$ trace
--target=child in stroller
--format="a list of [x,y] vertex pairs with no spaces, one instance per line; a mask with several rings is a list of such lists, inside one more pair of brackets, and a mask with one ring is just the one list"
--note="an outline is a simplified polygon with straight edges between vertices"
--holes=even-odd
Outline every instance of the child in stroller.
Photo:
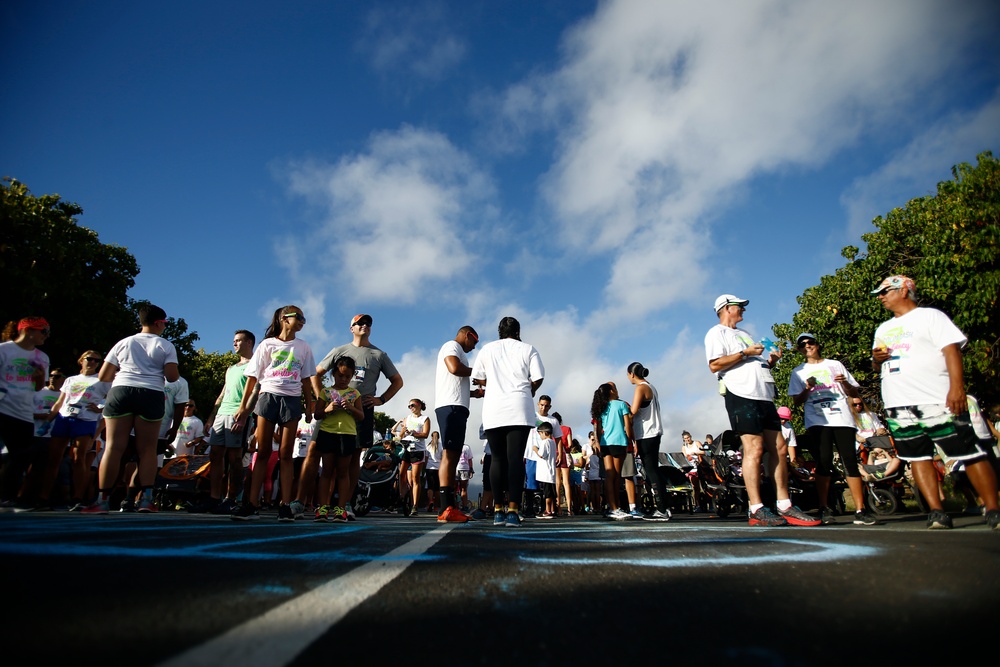
[[390,511],[398,506],[400,500],[398,490],[399,471],[402,458],[402,449],[394,440],[386,439],[368,449],[363,461],[352,504],[355,515],[364,516],[371,511]]

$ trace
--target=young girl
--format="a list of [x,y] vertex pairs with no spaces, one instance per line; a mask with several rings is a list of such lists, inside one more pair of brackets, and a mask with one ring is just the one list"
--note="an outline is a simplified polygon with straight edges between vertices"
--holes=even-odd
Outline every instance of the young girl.
[[78,511],[83,509],[89,474],[89,457],[101,416],[107,390],[107,385],[99,381],[98,373],[103,358],[97,351],[89,350],[81,355],[78,361],[80,365],[80,374],[68,378],[62,386],[60,395],[50,410],[54,420],[51,438],[47,471],[43,492],[44,498],[48,497],[58,471],[58,465],[67,446],[71,446],[72,474],[72,492],[71,507]]
[[621,510],[619,506],[619,496],[621,489],[621,473],[628,446],[633,439],[632,430],[631,413],[628,405],[619,399],[616,387],[611,383],[604,383],[595,391],[591,409],[591,414],[595,427],[595,434],[599,443],[605,471],[604,495],[610,509],[609,517],[616,520],[622,520],[631,518],[630,514]]
[[[315,440],[310,446],[322,460],[322,477],[317,494],[318,504],[314,520],[346,523],[348,519],[343,506],[351,500],[353,490],[350,483],[351,461],[357,445],[357,423],[365,418],[360,392],[348,385],[355,375],[356,363],[350,356],[340,356],[333,364],[333,387],[325,388],[316,405],[316,419],[320,421]],[[334,479],[336,484],[338,500],[336,506],[330,507]]]
[[440,435],[438,431],[433,431],[427,446],[427,459],[425,469],[425,487],[427,495],[427,512],[430,513],[435,511],[439,504],[438,495],[440,481],[439,480],[439,474],[442,455],[442,451],[440,443]]
[[588,485],[588,505],[590,513],[597,513],[602,511],[603,505],[603,491],[604,469],[597,437],[594,431],[590,431],[588,435],[588,447],[585,455],[587,459],[586,468],[586,477]]
[[[244,373],[248,379],[236,418],[237,428],[242,428],[243,423],[250,413],[250,404],[259,382],[260,394],[253,412],[257,415],[256,442],[271,443],[276,427],[281,426],[281,438],[279,450],[279,467],[281,502],[278,509],[278,520],[284,522],[295,521],[290,505],[295,490],[293,486],[294,473],[292,457],[294,451],[296,427],[302,413],[302,396],[305,391],[308,412],[313,412],[314,397],[310,379],[315,373],[316,365],[310,346],[295,336],[307,322],[301,309],[294,305],[287,305],[276,310],[263,340],[256,349]],[[255,520],[259,518],[259,503],[261,491],[267,474],[267,456],[265,451],[265,456],[258,456],[253,466],[249,493],[245,494],[243,503],[232,515],[233,520]]]
[[9,322],[3,332],[3,341],[0,345],[0,439],[7,447],[8,457],[3,469],[0,487],[0,498],[4,505],[14,505],[22,479],[31,462],[34,427],[34,414],[33,401],[34,393],[43,387],[48,376],[49,362],[48,356],[36,347],[46,342],[50,332],[49,323],[42,317],[26,317],[17,322]]
[[412,398],[408,404],[408,408],[412,413],[403,420],[403,426],[401,432],[401,438],[404,450],[400,479],[401,512],[405,512],[405,501],[403,497],[403,472],[407,473],[405,478],[409,485],[412,501],[409,516],[417,517],[426,456],[426,447],[425,440],[430,433],[430,419],[421,413],[426,409],[426,405],[420,398]]

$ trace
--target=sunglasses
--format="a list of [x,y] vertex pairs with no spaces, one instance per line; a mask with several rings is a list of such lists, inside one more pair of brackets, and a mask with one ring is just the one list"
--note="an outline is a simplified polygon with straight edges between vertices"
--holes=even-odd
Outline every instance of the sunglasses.
[[415,404],[409,404],[408,407],[410,409],[421,407],[419,405]]
[[816,341],[808,340],[804,341],[803,341],[798,344],[798,348],[801,349],[808,345],[811,346],[817,346],[818,344]]
[[876,293],[876,296],[881,296],[886,294],[890,291],[895,291],[901,289],[901,288],[886,287]]
[[479,336],[472,332],[468,332],[466,337],[470,339],[474,342],[479,342]]
[[294,318],[302,322],[303,324],[306,323],[306,318],[299,313],[288,313],[283,316],[285,318],[290,318],[288,317]]
[[49,378],[52,379],[61,379],[65,377],[64,375],[56,374],[50,374]]
[[371,322],[367,321],[360,321],[352,323],[352,326],[362,327],[366,326],[370,327],[371,326]]
[[86,357],[85,360],[87,362],[92,362],[96,363],[102,361],[102,359],[98,357]]

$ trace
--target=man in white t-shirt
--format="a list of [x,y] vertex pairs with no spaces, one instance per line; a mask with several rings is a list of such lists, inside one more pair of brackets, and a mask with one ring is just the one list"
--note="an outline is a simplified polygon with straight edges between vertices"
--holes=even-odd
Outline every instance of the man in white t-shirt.
[[184,406],[184,415],[178,426],[176,435],[171,445],[174,457],[191,456],[196,453],[196,448],[204,442],[204,424],[196,414],[196,402],[191,398]]
[[470,411],[470,398],[481,398],[484,393],[482,388],[471,389],[470,377],[472,370],[466,355],[476,347],[480,337],[472,326],[463,326],[452,340],[447,341],[439,350],[435,378],[435,415],[440,431],[440,439],[442,450],[438,478],[441,512],[438,517],[438,522],[467,522],[469,517],[457,509],[454,490],[457,465],[462,454]]
[[946,314],[937,309],[920,307],[916,303],[915,282],[906,276],[896,275],[885,279],[872,291],[886,309],[893,313],[893,318],[879,325],[874,335],[872,361],[873,370],[881,373],[882,396],[889,428],[893,436],[899,458],[909,462],[915,480],[929,507],[927,527],[933,529],[952,528],[951,518],[944,512],[938,492],[936,472],[933,463],[936,444],[947,458],[963,462],[968,478],[984,502],[987,526],[995,530],[1000,529],[1000,509],[997,498],[997,478],[971,423],[963,376],[962,351],[967,339]]
[[[778,526],[782,525],[815,526],[821,524],[818,520],[804,513],[791,503],[788,484],[787,444],[781,434],[781,425],[774,402],[776,391],[771,369],[781,357],[781,350],[770,350],[736,325],[743,320],[743,313],[749,301],[730,294],[723,294],[716,299],[714,307],[720,322],[708,331],[704,341],[709,368],[720,379],[732,430],[740,435],[743,448],[743,470],[749,504],[749,525],[754,526]],[[777,515],[764,505],[760,491],[762,458],[766,450],[769,476],[776,483]]]

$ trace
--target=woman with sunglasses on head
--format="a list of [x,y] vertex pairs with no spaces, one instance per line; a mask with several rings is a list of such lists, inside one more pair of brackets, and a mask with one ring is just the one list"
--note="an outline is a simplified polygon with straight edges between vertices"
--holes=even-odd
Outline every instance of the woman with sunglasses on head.
[[792,371],[787,392],[797,406],[803,406],[808,439],[816,460],[816,486],[820,510],[820,519],[823,524],[837,523],[833,511],[828,505],[833,466],[834,450],[838,452],[846,472],[847,482],[856,510],[853,523],[859,525],[876,525],[876,518],[864,506],[862,481],[858,465],[855,442],[856,424],[849,400],[859,396],[859,384],[841,362],[821,357],[819,341],[813,333],[804,332],[799,335],[795,343],[806,360]]
[[47,502],[66,448],[70,447],[72,464],[71,511],[79,511],[83,509],[90,472],[88,458],[100,420],[109,386],[98,378],[103,358],[96,350],[87,350],[78,359],[80,373],[66,379],[61,388],[60,394],[51,410],[53,424],[47,466],[39,501],[40,505]]
[[49,367],[49,357],[36,347],[48,340],[50,330],[48,322],[42,317],[26,317],[17,322],[12,321],[4,328],[0,345],[0,440],[6,445],[8,453],[0,480],[0,501],[5,506],[14,506],[19,487],[31,462],[34,427],[34,393],[44,386]]
[[[295,447],[297,424],[303,412],[302,395],[306,395],[306,411],[311,416],[314,411],[315,398],[310,378],[315,375],[316,365],[309,343],[295,337],[307,322],[302,310],[293,304],[276,309],[263,341],[258,345],[244,373],[247,377],[243,398],[235,419],[239,429],[251,412],[250,402],[259,383],[259,395],[253,412],[257,415],[256,441],[259,445],[272,442],[276,428],[280,426],[279,467],[281,502],[278,508],[278,520],[284,522],[295,521],[291,505],[295,492],[293,455]],[[230,515],[235,520],[259,520],[260,495],[267,475],[267,464],[270,452],[265,450],[261,456],[260,451],[252,469],[250,488],[245,491],[243,504]]]
[[412,503],[408,513],[409,516],[417,516],[422,482],[422,473],[427,459],[426,440],[430,433],[430,419],[421,413],[426,409],[426,405],[421,399],[415,398],[409,401],[407,406],[411,413],[402,420],[400,436],[404,449],[399,478],[400,503],[400,513],[407,513],[405,499],[406,487],[404,480],[409,484],[409,491],[412,496]]

